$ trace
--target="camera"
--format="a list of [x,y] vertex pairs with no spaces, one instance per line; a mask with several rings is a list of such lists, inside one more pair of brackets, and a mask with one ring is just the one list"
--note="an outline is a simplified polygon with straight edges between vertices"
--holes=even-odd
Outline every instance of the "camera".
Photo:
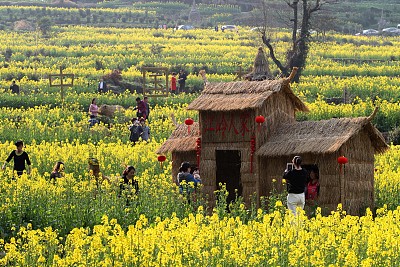
[[293,163],[287,163],[286,170],[289,171],[293,169]]

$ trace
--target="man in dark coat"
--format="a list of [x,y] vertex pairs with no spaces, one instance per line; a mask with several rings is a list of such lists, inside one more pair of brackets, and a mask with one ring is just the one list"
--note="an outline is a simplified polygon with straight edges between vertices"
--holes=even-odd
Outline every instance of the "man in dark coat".
[[179,85],[179,90],[180,94],[181,92],[185,92],[185,83],[187,78],[187,74],[183,71],[185,70],[180,70],[179,75],[178,81]]
[[11,87],[10,85],[10,90],[11,90],[13,94],[19,94],[20,92],[19,86],[17,85],[15,81],[13,81]]

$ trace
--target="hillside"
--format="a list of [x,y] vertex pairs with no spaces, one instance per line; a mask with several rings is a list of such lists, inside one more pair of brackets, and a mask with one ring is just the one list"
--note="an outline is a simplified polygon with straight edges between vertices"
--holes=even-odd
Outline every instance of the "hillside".
[[[260,26],[260,7],[256,0],[244,1],[196,1],[196,12],[192,12],[192,1],[177,1],[173,2],[159,1],[124,1],[118,0],[102,2],[88,1],[72,1],[66,0],[53,2],[49,1],[32,1],[0,2],[0,29],[13,29],[16,23],[24,19],[34,26],[42,16],[49,17],[52,25],[85,25],[97,27],[115,27],[122,28],[129,27],[156,28],[160,25],[167,25],[167,27],[174,27],[181,24],[192,24],[198,27],[211,27],[224,24],[236,24],[242,26]],[[387,27],[393,27],[400,23],[400,3],[395,1],[334,1],[334,3],[323,5],[322,9],[315,18],[313,28],[324,30],[333,30],[340,32],[353,34],[367,28],[381,29]],[[268,26],[273,27],[289,27],[291,11],[284,0],[268,1]],[[196,14],[195,20],[192,14]]]

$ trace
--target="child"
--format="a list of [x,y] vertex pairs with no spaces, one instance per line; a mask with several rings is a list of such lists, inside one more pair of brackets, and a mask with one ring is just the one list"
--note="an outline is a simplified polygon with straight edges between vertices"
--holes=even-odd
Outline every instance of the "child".
[[193,167],[192,172],[192,174],[194,178],[197,182],[199,184],[201,184],[202,180],[201,182],[201,178],[199,173],[199,169],[197,167]]
[[176,73],[174,72],[172,72],[171,82],[170,85],[171,93],[176,94],[176,81],[177,81],[176,77]]
[[314,170],[314,169],[310,171],[310,180],[307,185],[306,195],[306,199],[307,203],[312,204],[318,199],[320,187],[318,174],[316,170]]
[[150,136],[150,130],[148,126],[146,124],[146,120],[142,118],[141,117],[140,121],[142,129],[142,132],[141,136],[142,140],[147,142],[149,140]]
[[130,127],[129,125],[130,135],[130,141],[134,143],[133,144],[138,141],[143,131],[143,130],[137,118],[132,118],[131,123],[132,121],[132,125]]

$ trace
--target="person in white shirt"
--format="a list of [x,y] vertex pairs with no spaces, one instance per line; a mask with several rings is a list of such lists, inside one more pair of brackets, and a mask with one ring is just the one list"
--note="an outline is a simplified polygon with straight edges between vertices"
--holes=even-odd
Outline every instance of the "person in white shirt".
[[98,92],[101,93],[105,92],[107,91],[107,87],[106,82],[102,79],[101,79],[98,85]]

